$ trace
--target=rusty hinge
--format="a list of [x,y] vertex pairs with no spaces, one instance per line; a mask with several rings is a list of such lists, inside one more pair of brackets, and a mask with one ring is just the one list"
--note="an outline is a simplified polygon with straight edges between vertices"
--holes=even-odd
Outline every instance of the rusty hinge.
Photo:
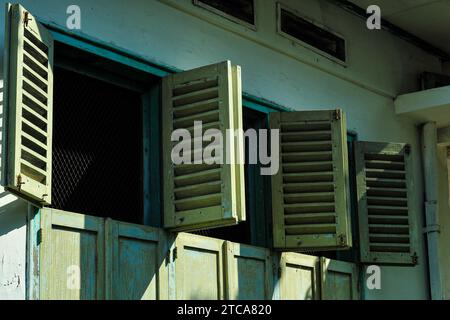
[[16,186],[19,192],[21,191],[21,188],[24,183],[25,185],[25,182],[22,182],[22,178],[20,174],[17,176],[16,185]]
[[416,252],[415,251],[411,257],[412,263],[415,265],[419,264],[418,263],[418,256]]
[[175,261],[177,259],[178,253],[177,247],[176,246],[173,250],[172,257],[172,261]]
[[339,234],[338,237],[338,242],[339,246],[346,246],[346,235],[342,234]]
[[335,109],[333,113],[333,116],[334,120],[340,120],[342,117],[342,110],[340,109]]
[[27,27],[28,27],[28,22],[32,20],[32,18],[30,18],[30,16],[29,12],[25,11],[24,16],[24,26]]
[[406,143],[404,150],[405,154],[409,155],[411,152],[411,145],[407,144]]

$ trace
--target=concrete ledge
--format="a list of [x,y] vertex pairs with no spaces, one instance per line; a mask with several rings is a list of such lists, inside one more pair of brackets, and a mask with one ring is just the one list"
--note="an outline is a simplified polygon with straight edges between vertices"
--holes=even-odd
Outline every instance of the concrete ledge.
[[444,127],[450,125],[450,86],[446,86],[444,87],[426,90],[400,95],[395,100],[395,112],[399,115],[408,115],[416,119],[418,123],[428,122],[432,121],[436,122],[438,128]]

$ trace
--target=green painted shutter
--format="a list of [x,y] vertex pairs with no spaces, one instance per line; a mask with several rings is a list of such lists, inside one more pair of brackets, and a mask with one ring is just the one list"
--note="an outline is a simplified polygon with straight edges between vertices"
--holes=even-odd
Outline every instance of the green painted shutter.
[[53,40],[49,32],[27,11],[21,6],[17,4],[12,5],[8,4],[6,10],[5,55],[4,54],[5,86],[4,103],[5,113],[3,130],[2,175],[3,183],[7,189],[23,197],[47,205],[51,203],[52,131],[53,63]]
[[409,200],[413,191],[410,149],[409,145],[398,143],[387,143],[365,142],[355,142],[355,157],[357,181],[359,227],[360,231],[360,239],[361,261],[365,263],[388,264],[417,264],[417,259],[415,245],[411,235],[415,216],[413,212],[414,207]]
[[[182,231],[190,231],[236,224],[245,219],[244,164],[186,164],[174,165],[171,158],[171,152],[174,145],[179,142],[171,142],[171,135],[174,129],[187,129],[193,137],[194,131],[194,121],[203,121],[203,132],[210,128],[219,129],[225,138],[226,129],[234,130],[242,127],[242,108],[240,68],[227,61],[224,62],[172,75],[163,79],[162,95],[163,99],[163,151],[164,179],[164,226],[173,230]],[[224,151],[229,153],[230,159],[243,158],[243,138],[239,136],[232,139]],[[210,142],[206,142],[200,149],[192,150],[191,157],[195,153],[202,152]]]
[[306,111],[275,113],[270,113],[270,129],[280,129],[280,169],[276,175],[272,176],[272,201],[274,237],[274,248],[285,249],[300,251],[338,249],[345,249],[351,246],[351,234],[347,203],[348,177],[348,163],[345,116],[341,110],[328,110],[324,111]]

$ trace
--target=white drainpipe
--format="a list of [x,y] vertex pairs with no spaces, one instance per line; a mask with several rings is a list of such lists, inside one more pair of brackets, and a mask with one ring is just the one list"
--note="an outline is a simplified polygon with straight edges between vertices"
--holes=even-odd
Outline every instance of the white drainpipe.
[[441,278],[440,259],[439,236],[440,229],[439,220],[438,191],[438,179],[437,140],[437,130],[435,122],[429,122],[424,125],[422,134],[423,142],[423,147],[422,154],[424,166],[423,170],[425,183],[425,204],[426,226],[424,231],[427,235],[428,249],[429,278],[430,282],[431,299],[436,300],[443,300],[443,294]]

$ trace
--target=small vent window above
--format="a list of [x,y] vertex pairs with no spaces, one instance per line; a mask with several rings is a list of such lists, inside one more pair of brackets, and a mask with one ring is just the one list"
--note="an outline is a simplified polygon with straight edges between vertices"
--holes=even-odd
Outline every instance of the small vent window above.
[[194,4],[202,7],[221,15],[234,21],[238,20],[246,23],[253,26],[255,25],[254,8],[254,0],[229,0],[225,1],[221,0],[193,0]]
[[279,31],[282,35],[298,40],[308,45],[325,53],[329,56],[336,58],[342,62],[346,62],[346,57],[345,40],[337,35],[305,19],[282,7],[280,7],[279,12],[279,26],[278,24]]

